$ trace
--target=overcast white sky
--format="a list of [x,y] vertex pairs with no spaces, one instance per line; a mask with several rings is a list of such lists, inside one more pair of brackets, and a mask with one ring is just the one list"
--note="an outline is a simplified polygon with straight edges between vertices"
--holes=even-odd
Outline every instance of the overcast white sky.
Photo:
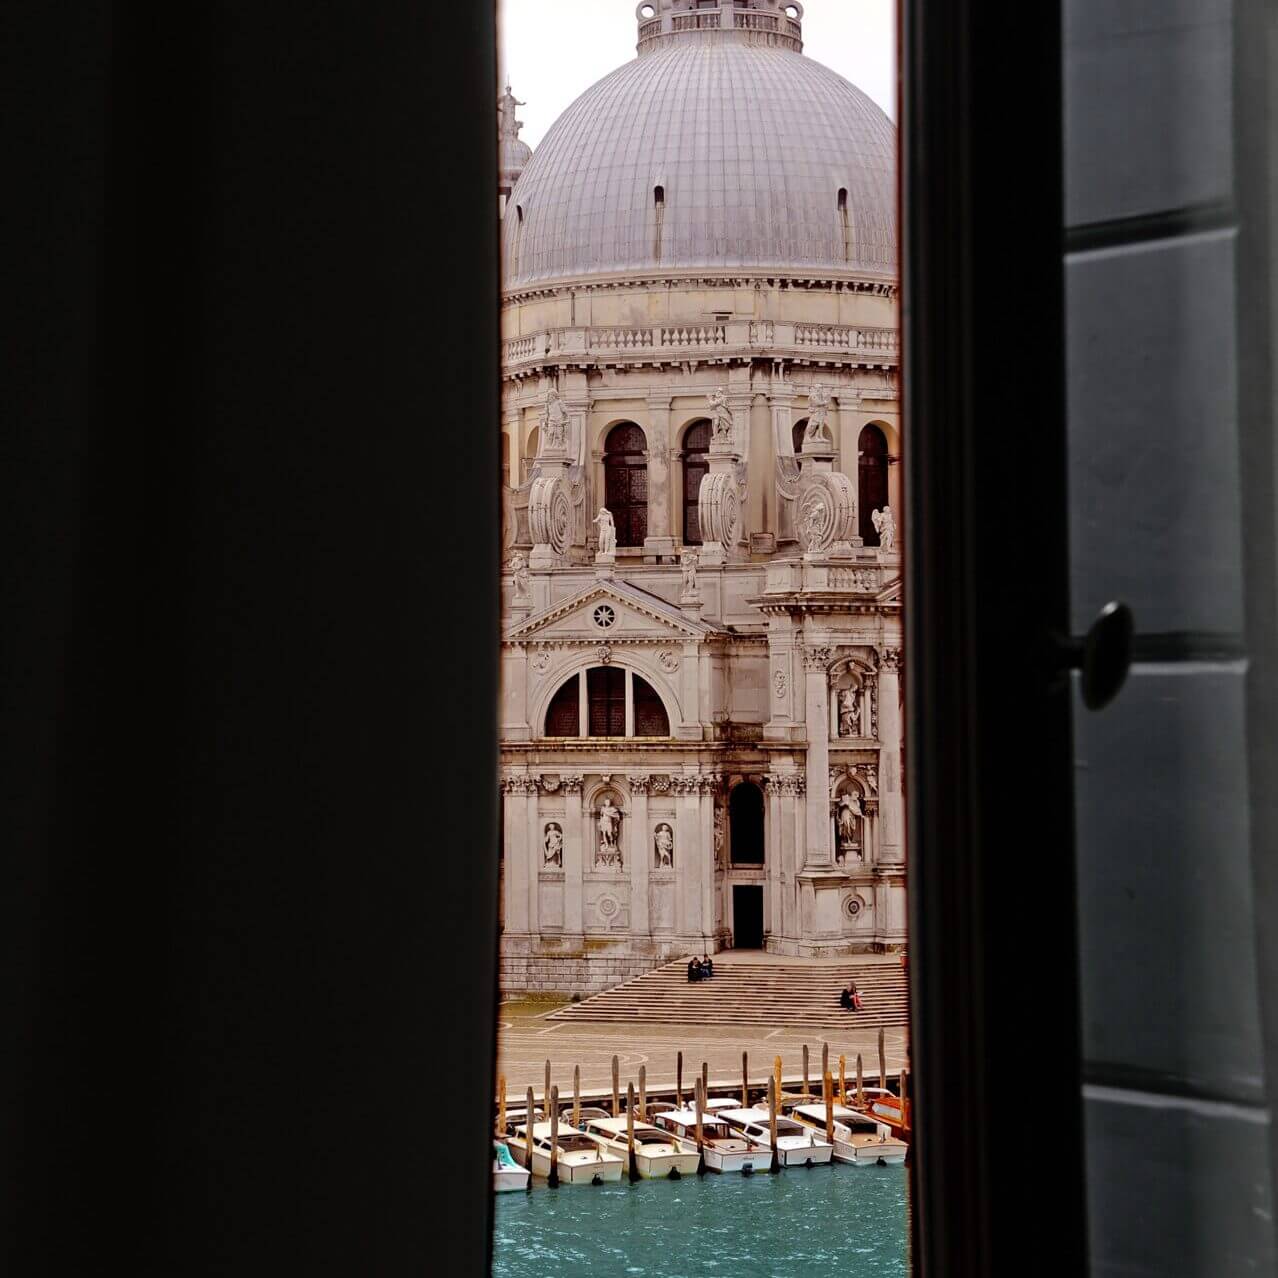
[[[535,147],[556,118],[587,88],[636,55],[637,25],[634,0],[499,0],[501,19],[501,70],[503,86],[508,75],[516,97],[527,104],[519,110],[523,140]],[[804,0],[804,53],[831,68],[862,89],[895,120],[895,0]]]

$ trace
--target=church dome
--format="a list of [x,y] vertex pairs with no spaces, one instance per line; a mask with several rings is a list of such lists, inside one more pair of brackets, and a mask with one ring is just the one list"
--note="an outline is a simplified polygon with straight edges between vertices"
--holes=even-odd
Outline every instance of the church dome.
[[640,56],[595,84],[564,112],[535,150],[512,193],[503,231],[505,286],[509,291],[596,276],[738,270],[893,279],[896,271],[896,141],[894,125],[870,98],[839,75],[800,53],[798,5],[749,0],[749,7],[727,0],[708,12],[687,0],[659,0],[640,6]]

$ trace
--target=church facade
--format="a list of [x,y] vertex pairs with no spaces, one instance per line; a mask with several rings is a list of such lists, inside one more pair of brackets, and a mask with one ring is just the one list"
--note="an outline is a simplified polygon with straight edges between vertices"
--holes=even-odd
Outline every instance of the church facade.
[[528,156],[509,88],[502,100],[503,268],[501,839],[502,988],[590,993],[674,958],[733,946],[801,956],[898,949],[906,940],[902,774],[899,411],[894,127],[868,97],[802,52],[802,5],[771,0],[653,0],[638,7],[638,57],[583,94]]

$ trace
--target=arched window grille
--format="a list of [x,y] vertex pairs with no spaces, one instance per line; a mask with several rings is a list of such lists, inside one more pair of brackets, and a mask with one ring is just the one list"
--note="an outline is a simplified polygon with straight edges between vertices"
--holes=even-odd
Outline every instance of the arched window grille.
[[648,480],[645,437],[641,427],[632,423],[622,423],[610,430],[605,446],[605,504],[612,515],[616,526],[618,547],[642,547],[647,535]]
[[660,697],[648,682],[629,668],[610,666],[589,667],[582,675],[573,675],[556,692],[547,711],[544,736],[554,738],[666,738],[670,736],[669,716]]
[[699,545],[703,542],[699,522],[699,494],[702,480],[708,472],[708,453],[710,445],[711,425],[709,421],[700,421],[689,427],[684,437],[683,460],[683,543],[689,545]]
[[880,542],[872,520],[873,512],[888,505],[888,449],[886,437],[877,426],[869,424],[860,432],[858,447],[859,460],[858,482],[859,534],[867,546],[878,546]]

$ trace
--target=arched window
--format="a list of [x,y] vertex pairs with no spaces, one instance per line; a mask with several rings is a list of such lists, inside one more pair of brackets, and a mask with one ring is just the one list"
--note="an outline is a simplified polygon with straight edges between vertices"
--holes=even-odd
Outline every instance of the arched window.
[[711,424],[707,419],[690,425],[684,437],[683,460],[683,542],[687,545],[699,545],[703,542],[699,522],[699,496],[701,481],[708,472],[708,453],[710,444]]
[[879,538],[872,521],[873,512],[888,505],[888,450],[886,438],[877,426],[869,424],[860,432],[858,447],[859,461],[858,484],[859,534],[867,546],[879,546]]
[[632,423],[621,423],[610,431],[605,446],[605,504],[612,515],[616,526],[618,547],[642,546],[647,535],[647,480],[646,441],[642,428]]
[[574,674],[555,694],[547,713],[545,735],[549,737],[579,737],[580,733],[580,710],[579,677]]
[[794,424],[792,431],[793,447],[794,454],[799,457],[802,453],[802,448],[808,424],[808,419],[804,418]]
[[750,865],[764,865],[764,802],[762,793],[757,786],[749,782],[743,782],[732,791],[729,801],[729,813],[731,836],[731,860],[733,864]]
[[664,705],[655,690],[639,675],[633,674],[632,684],[634,736],[642,738],[664,738],[670,736],[669,720]]
[[582,676],[573,674],[554,694],[546,715],[545,736],[552,738],[666,738],[670,736],[669,716],[660,697],[648,682],[639,675],[622,667],[600,666],[586,670],[583,697]]
[[665,190],[663,185],[657,185],[654,189],[655,227],[655,258],[660,261],[662,254],[665,207]]
[[852,261],[852,231],[848,207],[848,193],[846,188],[840,188],[838,195],[838,209],[841,221],[841,227],[843,242],[844,261]]
[[524,454],[521,460],[521,482],[526,482],[531,474],[539,451],[539,428],[535,427],[529,433]]

